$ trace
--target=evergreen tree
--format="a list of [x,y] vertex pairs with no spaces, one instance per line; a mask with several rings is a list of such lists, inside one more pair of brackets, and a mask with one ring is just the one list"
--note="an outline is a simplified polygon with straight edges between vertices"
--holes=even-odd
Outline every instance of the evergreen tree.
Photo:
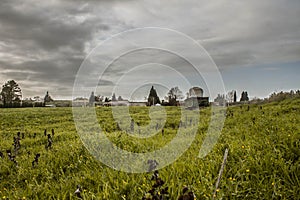
[[123,101],[123,99],[120,95],[118,98],[118,101]]
[[235,90],[234,93],[234,103],[237,102],[237,95]]
[[160,101],[160,100],[158,96],[156,91],[153,86],[152,86],[150,90],[150,92],[148,98],[148,105],[154,105],[161,102]]
[[89,100],[89,105],[92,106],[94,105],[95,101],[95,97],[94,92],[91,92],[91,94]]
[[112,97],[112,101],[117,101],[115,93],[113,93]]
[[49,94],[49,92],[47,91],[45,96],[44,99],[44,104],[48,103],[49,102],[53,101],[53,100]]
[[104,102],[110,102],[109,98],[107,97],[106,96]]
[[249,99],[247,91],[243,91],[241,95],[240,101],[249,101]]

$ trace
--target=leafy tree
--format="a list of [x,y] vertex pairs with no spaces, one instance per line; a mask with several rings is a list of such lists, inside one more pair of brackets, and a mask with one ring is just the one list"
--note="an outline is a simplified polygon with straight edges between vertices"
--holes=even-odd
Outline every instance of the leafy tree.
[[33,99],[35,101],[40,101],[41,97],[40,99],[40,96],[34,96]]
[[20,105],[20,102],[22,98],[22,93],[20,88],[18,84],[13,80],[9,80],[9,81],[5,83],[2,87],[2,90],[0,94],[4,105],[6,107],[12,107],[16,105],[16,104]]
[[100,95],[96,96],[95,97],[95,101],[98,102],[102,102],[104,97]]
[[282,100],[296,97],[300,97],[300,90],[296,90],[296,91],[291,90],[290,92],[283,92],[283,91],[276,93],[275,92],[270,95],[269,98],[265,99],[266,100],[270,102],[275,101],[282,101]]
[[234,92],[236,91],[233,90],[227,93],[227,101],[230,103],[234,102]]
[[168,91],[168,96],[177,100],[178,99],[183,99],[184,97],[182,92],[177,86],[175,87],[170,89],[169,93]]
[[249,101],[249,99],[247,91],[243,91],[241,95],[240,101]]
[[170,89],[165,98],[168,102],[169,100],[169,105],[173,106],[177,105],[177,100],[185,98],[184,97],[182,92],[177,86],[175,87]]
[[150,92],[148,98],[148,105],[154,105],[161,102],[160,101],[160,100],[158,96],[156,91],[153,86],[152,86],[150,90]]

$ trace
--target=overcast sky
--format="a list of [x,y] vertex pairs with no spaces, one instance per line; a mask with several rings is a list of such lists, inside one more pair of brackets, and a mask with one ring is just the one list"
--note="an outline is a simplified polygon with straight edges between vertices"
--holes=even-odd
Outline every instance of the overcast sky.
[[[62,98],[71,99],[76,74],[87,55],[102,42],[121,32],[136,28],[149,27],[160,27],[174,30],[187,35],[204,47],[217,66],[222,75],[226,91],[236,89],[239,95],[245,89],[251,97],[267,97],[271,92],[285,90],[300,89],[300,0],[257,0],[245,1],[235,0],[229,1],[221,0],[217,1],[201,0],[153,0],[149,1],[135,0],[94,0],[90,1],[72,0],[63,1],[53,0],[46,1],[30,0],[19,1],[15,0],[0,0],[0,83],[4,84],[7,80],[14,79],[21,87],[24,97],[43,96],[47,90],[54,99]],[[154,50],[143,50],[122,56],[107,69],[103,80],[99,81],[98,93],[102,95],[111,95],[112,87],[105,86],[129,83],[135,80],[139,85],[140,91],[144,91],[146,85],[158,82],[155,78],[165,79],[167,83],[161,86],[160,95],[164,96],[164,92],[173,84],[182,89],[185,95],[189,86],[180,84],[178,72],[189,69],[189,64],[181,59],[172,58],[170,52],[161,53]],[[117,96],[121,95],[130,98],[130,94],[137,94],[136,90],[127,91],[118,89],[114,90]],[[212,100],[218,92],[223,92],[222,88],[215,88],[206,92]],[[131,73],[126,76],[122,72],[122,66],[131,66]],[[168,38],[162,36],[160,40],[161,44],[165,44]],[[147,81],[138,82],[145,79],[145,75],[149,75]],[[115,49],[122,45],[115,42]],[[200,87],[206,88],[204,81]],[[99,59],[106,60],[103,55]],[[181,70],[177,64],[181,62]],[[142,56],[147,55],[147,60]],[[181,44],[183,51],[185,46]],[[157,63],[152,65],[146,63]]]

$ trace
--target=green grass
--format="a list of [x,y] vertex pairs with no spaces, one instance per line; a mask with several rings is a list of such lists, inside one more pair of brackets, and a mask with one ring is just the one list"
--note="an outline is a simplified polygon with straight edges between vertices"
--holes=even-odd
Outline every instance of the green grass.
[[[209,123],[210,109],[201,110],[200,119],[197,135],[190,148],[172,164],[160,170],[160,176],[168,187],[171,199],[177,199],[185,185],[190,187],[198,199],[211,199],[220,166],[222,161],[225,148],[229,147],[229,154],[228,159],[217,195],[217,199],[300,199],[300,163],[299,159],[300,153],[300,99],[295,99],[262,105],[262,109],[257,105],[251,105],[248,112],[247,105],[228,108],[227,113],[232,112],[233,116],[227,116],[221,136],[211,152],[203,159],[197,157]],[[17,199],[67,199],[77,199],[73,194],[76,189],[76,185],[80,184],[84,190],[83,195],[84,199],[141,199],[152,186],[151,177],[152,173],[132,174],[118,171],[110,168],[95,160],[84,147],[75,129],[71,108],[23,108],[19,109],[0,109],[0,150],[5,154],[4,158],[0,158],[0,198]],[[174,106],[166,108],[167,118],[164,137],[160,133],[148,139],[135,138],[118,129],[111,113],[111,108],[97,108],[98,120],[104,132],[112,142],[121,148],[134,152],[147,152],[161,148],[173,139],[176,133],[180,118],[180,110]],[[18,131],[25,133],[25,139],[21,140],[21,148],[16,158],[18,167],[7,158],[5,151],[12,148],[13,138]],[[130,115],[134,120],[142,125],[146,125],[150,123],[148,107],[130,107]],[[53,149],[46,151],[45,146],[47,140],[43,133],[46,128],[49,133],[53,127],[55,131]],[[36,153],[40,153],[39,166],[32,168],[31,163]],[[36,131],[36,138],[31,138]]]

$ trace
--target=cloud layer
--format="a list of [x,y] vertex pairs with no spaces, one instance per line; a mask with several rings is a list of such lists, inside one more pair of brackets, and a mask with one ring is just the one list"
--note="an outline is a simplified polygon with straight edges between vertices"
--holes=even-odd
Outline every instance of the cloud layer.
[[[2,0],[0,4],[0,82],[3,83],[9,79],[15,79],[21,86],[25,96],[42,95],[48,90],[58,97],[71,98],[74,79],[81,63],[93,48],[112,35],[132,28],[149,27],[161,27],[173,29],[184,33],[196,40],[207,50],[221,71],[231,70],[254,66],[283,63],[292,63],[299,62],[300,48],[300,2],[296,0],[285,1],[281,0],[251,1],[243,2],[235,0],[230,2],[226,1],[191,0],[183,1],[178,0],[166,1],[159,0],[147,1],[134,0],[120,1],[110,1],[106,0],[98,1],[60,1],[56,0],[48,1],[27,0],[22,2],[15,0]],[[111,80],[106,80],[106,85]],[[163,43],[165,38],[161,38]]]

